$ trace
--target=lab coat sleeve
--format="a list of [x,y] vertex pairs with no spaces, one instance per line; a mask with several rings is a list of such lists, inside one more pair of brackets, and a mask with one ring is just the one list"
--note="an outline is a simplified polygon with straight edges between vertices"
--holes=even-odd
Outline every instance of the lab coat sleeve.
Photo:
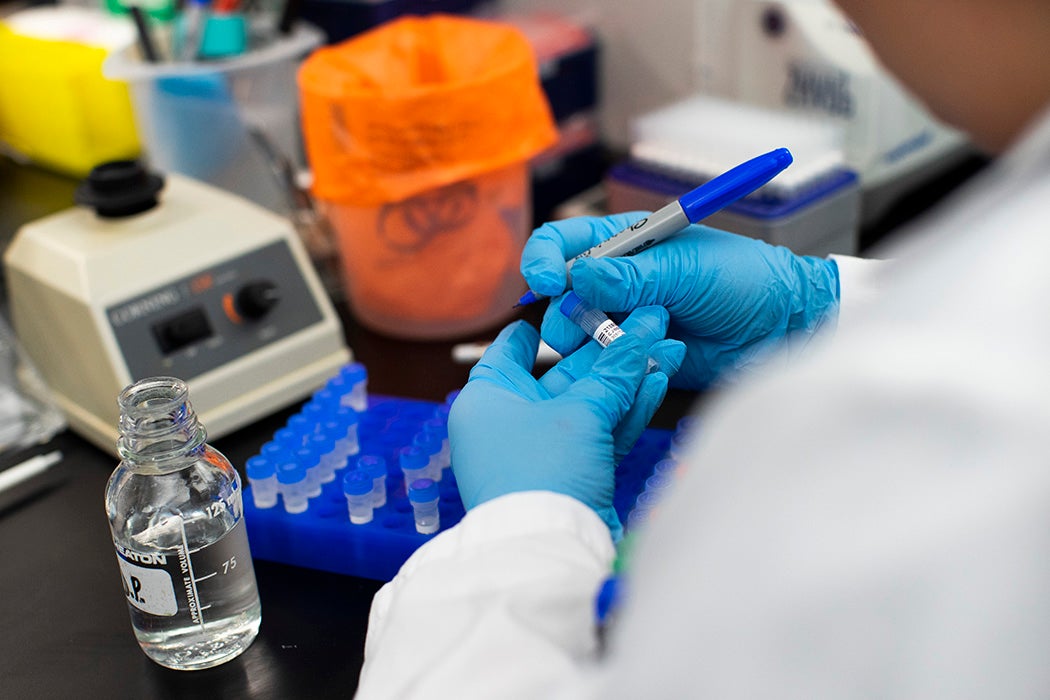
[[470,511],[459,524],[426,543],[404,564],[396,577],[376,594],[372,607],[357,698],[388,698],[549,698],[553,689],[566,685],[595,654],[594,600],[597,589],[608,574],[615,551],[607,528],[591,509],[571,497],[549,492],[528,492],[506,495],[485,503]]
[[853,324],[860,310],[870,304],[872,300],[878,297],[884,282],[888,261],[862,258],[842,255],[832,255],[828,257],[838,265],[840,290],[839,313],[837,327],[842,328]]

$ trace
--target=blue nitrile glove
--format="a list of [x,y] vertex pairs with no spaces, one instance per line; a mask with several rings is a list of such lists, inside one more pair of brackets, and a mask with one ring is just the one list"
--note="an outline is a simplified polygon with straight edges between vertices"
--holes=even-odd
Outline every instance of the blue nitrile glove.
[[[659,363],[659,373],[671,378],[680,370],[686,351],[684,344],[679,341],[665,338],[669,324],[669,314],[663,307],[649,306],[636,308],[620,326],[624,332],[636,336],[644,345],[648,345],[648,355]],[[614,463],[618,464],[632,448],[664,398],[667,380],[655,377],[647,377],[639,391],[637,399],[613,434],[614,440]],[[565,392],[576,380],[589,372],[603,349],[596,341],[591,340],[548,370],[539,380],[540,385],[553,397]]]
[[[699,390],[753,364],[789,337],[799,338],[837,320],[839,291],[838,268],[832,260],[796,255],[786,248],[696,224],[633,257],[584,259],[572,265],[572,288],[587,302],[607,312],[624,312],[645,304],[666,306],[672,318],[668,336],[685,342],[688,353],[672,385]],[[566,290],[565,261],[616,233],[645,215],[642,211],[601,218],[581,217],[545,224],[533,232],[523,251],[521,270],[531,290],[554,298]],[[585,334],[557,310],[559,298],[553,299],[542,323],[542,338],[563,355],[579,345]]]
[[[664,370],[673,374],[685,353],[680,343],[662,340],[668,318],[661,309],[638,309],[622,324],[626,334],[604,350],[590,343],[537,379],[530,374],[540,337],[535,328],[519,320],[503,330],[471,372],[469,380],[452,405],[449,422],[452,463],[460,493],[467,510],[507,493],[544,489],[572,496],[597,511],[617,540],[623,530],[613,506],[615,462],[629,450],[663,399],[668,380]],[[647,354],[660,361],[661,371],[646,375]]]

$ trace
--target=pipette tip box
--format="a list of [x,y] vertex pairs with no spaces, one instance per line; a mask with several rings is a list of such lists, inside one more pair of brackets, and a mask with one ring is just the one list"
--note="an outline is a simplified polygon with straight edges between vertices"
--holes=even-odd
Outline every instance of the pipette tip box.
[[[413,552],[434,535],[418,534],[397,457],[403,447],[410,445],[425,422],[440,414],[441,403],[374,395],[369,395],[367,409],[360,413],[358,427],[359,454],[349,457],[349,467],[338,470],[335,480],[323,484],[321,495],[311,498],[306,512],[287,514],[281,502],[270,508],[256,508],[249,485],[244,491],[245,519],[254,558],[383,581],[390,580]],[[667,454],[673,432],[648,428],[617,469],[614,505],[624,524],[656,463]],[[375,510],[372,521],[362,524],[351,524],[342,484],[343,477],[361,455],[384,456],[387,466],[387,502]],[[439,485],[440,532],[454,526],[465,514],[452,471],[446,467]]]

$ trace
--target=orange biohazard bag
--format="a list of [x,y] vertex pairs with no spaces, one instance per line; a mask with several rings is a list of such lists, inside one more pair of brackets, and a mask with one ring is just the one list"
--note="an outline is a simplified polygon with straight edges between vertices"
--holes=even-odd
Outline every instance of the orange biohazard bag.
[[350,304],[359,320],[378,330],[403,337],[424,338],[452,337],[484,328],[507,316],[524,286],[517,268],[521,250],[531,225],[527,160],[556,141],[556,132],[529,43],[519,31],[502,23],[434,14],[397,20],[337,45],[318,50],[300,67],[299,78],[304,136],[317,198],[323,202],[337,237]]

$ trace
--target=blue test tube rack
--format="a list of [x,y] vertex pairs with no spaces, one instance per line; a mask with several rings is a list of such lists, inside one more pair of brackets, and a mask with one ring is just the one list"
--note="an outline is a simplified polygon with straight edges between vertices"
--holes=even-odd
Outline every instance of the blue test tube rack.
[[[434,415],[447,417],[447,404],[370,394],[366,410],[359,413],[358,434],[360,453],[349,458],[349,465],[333,481],[323,484],[321,495],[310,499],[307,511],[294,514],[287,513],[281,503],[269,508],[256,508],[249,485],[244,492],[245,519],[253,558],[384,581],[390,580],[414,551],[435,535],[423,535],[416,531],[411,503],[407,496],[398,457],[401,448],[412,445],[414,437]],[[614,505],[624,524],[658,461],[665,456],[670,445],[671,431],[646,429],[629,455],[617,466]],[[387,467],[387,503],[374,511],[372,522],[351,525],[341,476],[354,467],[358,456],[368,454],[385,457]],[[454,526],[465,513],[451,469],[445,469],[439,487],[440,532]],[[293,416],[289,422],[303,422]]]

